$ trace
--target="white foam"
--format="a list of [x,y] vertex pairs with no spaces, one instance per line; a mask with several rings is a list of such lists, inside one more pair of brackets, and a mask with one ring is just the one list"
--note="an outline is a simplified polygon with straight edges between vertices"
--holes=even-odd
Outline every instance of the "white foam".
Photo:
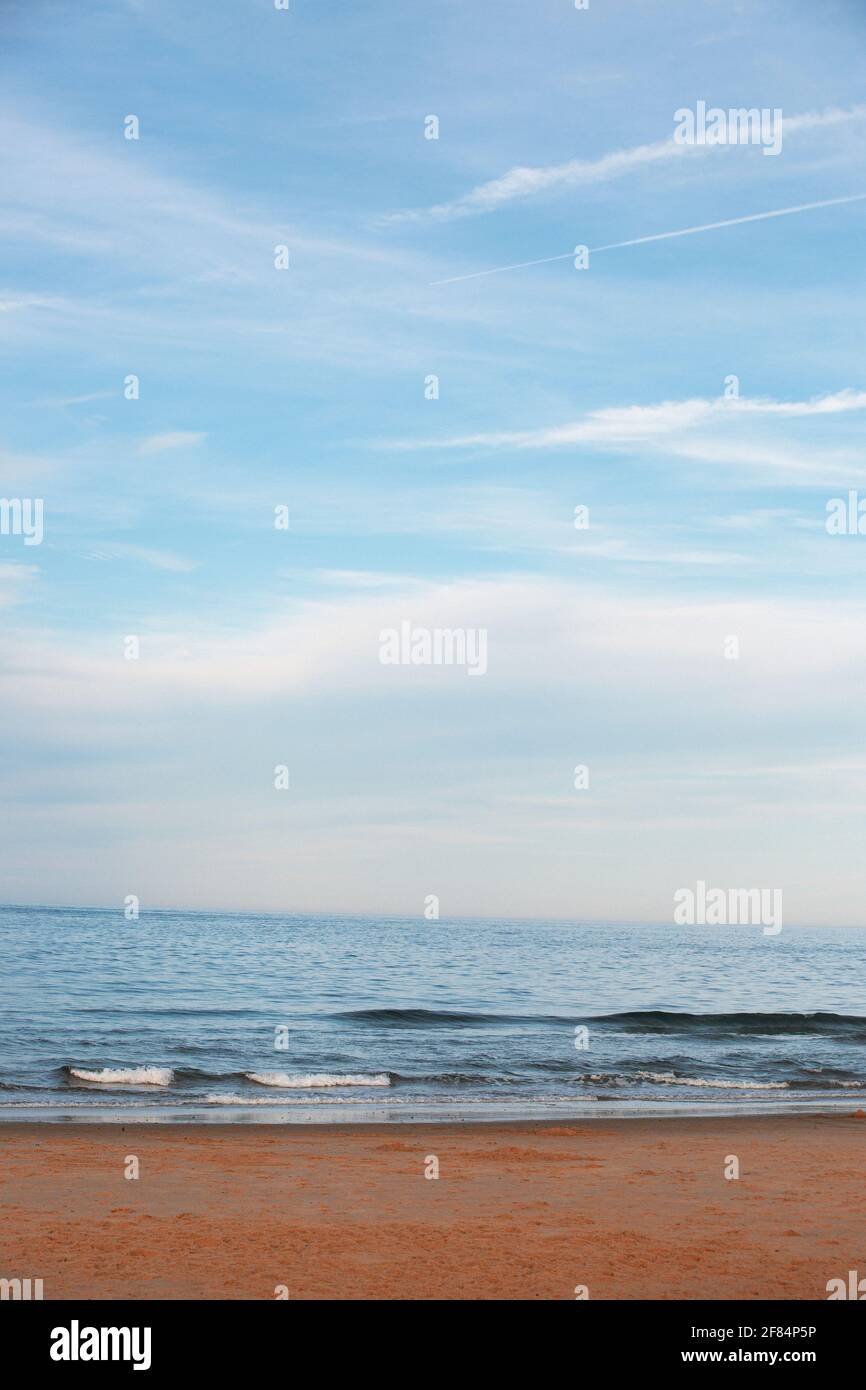
[[637,1072],[635,1078],[658,1084],[680,1085],[701,1088],[734,1089],[739,1090],[763,1090],[788,1089],[788,1082],[734,1081],[730,1080],[678,1077],[671,1073]]
[[581,1083],[624,1088],[631,1086],[636,1080],[659,1085],[670,1085],[702,1088],[763,1091],[789,1088],[789,1082],[732,1081],[734,1080],[679,1077],[672,1073],[660,1073],[645,1071],[637,1071],[631,1074],[612,1075],[607,1073],[583,1074],[578,1079]]
[[244,1073],[247,1080],[265,1086],[289,1089],[319,1089],[350,1086],[379,1087],[386,1087],[391,1085],[390,1077],[387,1073],[371,1074],[353,1074],[261,1072]]
[[[255,1096],[235,1094],[208,1094],[203,1099],[203,1103],[210,1105],[229,1105],[241,1108],[253,1106],[269,1106],[286,1108],[292,1105],[302,1105],[306,1106],[325,1103],[325,1098],[316,1096],[302,1099],[271,1096]],[[345,1104],[345,1101],[339,1101],[335,1098],[327,1102],[333,1104]]]
[[137,1068],[117,1069],[105,1068],[95,1071],[69,1067],[69,1075],[87,1082],[110,1085],[125,1084],[145,1085],[167,1087],[172,1083],[174,1074],[171,1068],[146,1066]]

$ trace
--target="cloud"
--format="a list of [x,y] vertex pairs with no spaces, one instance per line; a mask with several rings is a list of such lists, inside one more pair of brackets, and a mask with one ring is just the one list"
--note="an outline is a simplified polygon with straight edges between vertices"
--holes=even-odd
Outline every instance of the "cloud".
[[139,447],[138,451],[139,455],[149,455],[156,454],[179,448],[190,447],[201,443],[206,437],[205,432],[187,431],[174,431],[153,435],[144,440]]
[[[480,449],[535,450],[577,445],[632,449],[637,446],[663,449],[669,454],[709,461],[730,461],[817,475],[836,470],[846,462],[840,457],[820,457],[813,448],[798,458],[789,451],[766,446],[750,431],[745,439],[736,439],[736,426],[838,416],[866,409],[866,392],[848,388],[809,400],[784,402],[765,398],[693,398],[687,400],[603,408],[590,411],[577,421],[533,430],[482,432],[438,439],[421,437],[382,442],[377,446],[406,450],[429,449]],[[863,475],[864,463],[858,452],[849,462],[857,476]]]
[[119,130],[113,152],[108,140],[98,144],[69,132],[28,122],[15,113],[0,110],[0,137],[7,152],[5,209],[0,217],[0,234],[19,240],[42,242],[79,253],[133,257],[139,264],[167,257],[167,264],[176,266],[182,261],[201,270],[210,262],[212,248],[218,247],[212,261],[218,265],[229,238],[267,237],[269,228],[228,208],[221,199],[175,178],[152,171],[134,143],[124,141]]
[[80,395],[70,397],[36,401],[35,405],[45,408],[65,408],[100,400],[117,398],[117,391],[101,390]]
[[197,568],[196,562],[171,552],[124,543],[105,546],[87,553],[85,558],[99,560],[128,559],[141,562],[156,570],[180,573],[190,572]]
[[[25,119],[15,110],[0,108],[0,141],[4,150],[4,199],[0,217],[0,236],[27,245],[42,244],[85,256],[98,257],[103,270],[107,257],[114,257],[126,267],[158,267],[164,277],[176,275],[210,284],[222,279],[245,284],[252,275],[271,285],[274,244],[285,242],[312,258],[388,263],[389,250],[302,229],[286,221],[284,211],[239,204],[236,199],[158,170],[138,143],[124,140],[119,126],[114,138],[95,138]],[[53,303],[42,292],[25,296],[31,303]]]
[[[417,880],[448,885],[449,911],[576,912],[646,919],[669,909],[672,886],[703,876],[739,883],[776,870],[832,887],[834,862],[810,863],[815,806],[825,807],[839,863],[854,862],[863,778],[847,773],[845,751],[856,744],[862,684],[863,601],[748,599],[720,602],[610,592],[583,582],[501,576],[283,607],[255,629],[203,631],[199,620],[171,632],[143,634],[140,661],[123,661],[122,634],[34,631],[23,625],[0,648],[0,687],[10,754],[0,771],[15,796],[16,815],[1,848],[6,883],[85,901],[122,900],[131,882],[148,902],[254,906],[401,910],[421,899]],[[405,619],[427,626],[486,626],[489,631],[489,674],[474,681],[456,668],[380,666],[379,631]],[[592,766],[592,793],[570,794],[576,762]],[[291,767],[291,795],[274,793],[273,768],[284,761]],[[48,848],[62,871],[61,887],[44,888]],[[766,777],[704,776],[747,766],[751,755]],[[800,783],[771,771],[802,760],[806,772]],[[740,660],[723,659],[727,635],[739,636]],[[807,769],[824,763],[830,771],[810,779]],[[860,910],[852,881],[850,916]]]
[[33,583],[39,574],[39,567],[31,564],[0,563],[0,607],[7,607],[20,602],[24,595],[23,591]]
[[24,309],[41,308],[54,309],[62,306],[64,302],[60,297],[33,293],[11,294],[7,291],[0,301],[0,313],[15,313]]
[[765,416],[791,418],[836,414],[866,409],[866,391],[846,389],[807,401],[781,402],[763,398],[697,398],[681,401],[667,401],[651,406],[635,405],[603,408],[590,411],[580,421],[533,431],[480,433],[437,440],[433,439],[401,440],[391,445],[398,448],[457,447],[482,447],[537,448],[584,442],[593,443],[640,441],[675,433],[714,419],[728,419],[746,416]]
[[389,222],[407,222],[427,220],[446,221],[493,211],[504,205],[556,189],[605,182],[659,162],[696,154],[710,147],[676,145],[672,138],[661,141],[613,152],[594,160],[577,159],[555,166],[516,166],[502,176],[477,186],[458,199],[421,210],[409,210],[388,215]]
[[[499,177],[480,184],[458,198],[423,209],[401,211],[389,215],[385,220],[391,223],[427,221],[448,221],[494,211],[504,206],[555,190],[604,183],[662,163],[714,153],[721,147],[705,145],[686,145],[675,143],[672,134],[665,139],[612,152],[595,159],[576,159],[550,166],[516,166]],[[860,120],[866,117],[866,104],[845,109],[832,108],[823,112],[807,112],[783,119],[783,137]]]
[[[386,572],[365,570],[319,569],[311,574],[314,579],[326,586],[339,589],[364,590],[391,590],[402,587],[404,591],[409,584],[413,582],[423,586],[423,580],[410,581],[407,576]],[[292,571],[292,577],[298,577],[299,571]]]
[[50,460],[41,456],[13,454],[0,450],[0,488],[8,494],[9,489],[24,493],[31,485],[40,486],[49,476],[57,472],[57,464]]
[[[101,737],[105,712],[134,725],[144,709],[193,709],[204,694],[211,705],[258,707],[279,698],[314,699],[327,695],[351,702],[361,691],[405,706],[426,690],[443,697],[474,683],[501,695],[535,688],[573,690],[629,705],[634,694],[622,677],[622,660],[641,670],[644,688],[653,690],[663,722],[670,716],[663,700],[691,692],[730,713],[730,665],[723,660],[723,637],[736,632],[746,655],[737,701],[797,700],[814,705],[853,697],[845,682],[860,681],[863,607],[859,602],[752,599],[712,602],[623,591],[614,595],[580,581],[506,574],[488,578],[423,583],[408,578],[399,590],[344,595],[283,605],[257,628],[205,630],[198,619],[185,630],[140,632],[141,660],[123,660],[122,636],[18,632],[3,654],[0,679],[6,697],[28,716],[50,708],[70,734],[82,718]],[[427,628],[487,628],[491,663],[486,680],[471,682],[459,668],[383,666],[379,660],[380,632],[406,621]],[[823,680],[829,670],[839,673],[840,687],[829,692]]]
[[[409,360],[428,361],[418,330],[419,317],[435,326],[467,318],[419,295],[418,286],[434,278],[435,268],[429,257],[321,225],[322,211],[294,220],[279,189],[241,196],[230,182],[210,189],[161,170],[158,161],[170,158],[164,144],[125,142],[120,131],[84,134],[11,115],[0,104],[0,136],[4,157],[0,240],[11,244],[5,261],[16,267],[16,284],[0,283],[0,313],[7,341],[17,349],[63,351],[78,342],[101,377],[114,372],[120,344],[136,363],[144,352],[158,365],[185,348],[208,353],[224,371],[234,354],[262,356],[270,371],[276,360],[335,362],[372,373],[384,365],[403,370]],[[290,247],[292,271],[279,273],[273,264],[276,245]],[[345,230],[348,216],[343,208],[337,226]]]

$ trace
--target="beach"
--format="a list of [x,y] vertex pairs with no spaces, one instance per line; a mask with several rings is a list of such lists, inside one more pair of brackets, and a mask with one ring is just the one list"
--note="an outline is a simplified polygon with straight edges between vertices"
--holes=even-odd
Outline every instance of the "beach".
[[827,1299],[827,1281],[866,1267],[865,1115],[853,1105],[846,1115],[746,1116],[518,1123],[344,1125],[0,1124],[0,1277],[42,1279],[45,1299],[570,1299],[583,1287],[591,1299]]

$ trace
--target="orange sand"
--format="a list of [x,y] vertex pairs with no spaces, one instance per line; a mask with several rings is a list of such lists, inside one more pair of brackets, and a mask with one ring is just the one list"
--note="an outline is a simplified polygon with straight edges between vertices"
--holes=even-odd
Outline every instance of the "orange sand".
[[[576,1285],[587,1285],[592,1299],[826,1298],[826,1281],[866,1267],[866,1117],[838,1116],[402,1126],[78,1126],[0,1125],[0,1276],[42,1277],[46,1298],[163,1298],[272,1299],[277,1285],[286,1285],[291,1299],[573,1299]],[[140,1159],[140,1180],[124,1179],[124,1158],[134,1154]],[[740,1180],[723,1177],[728,1154],[740,1157]],[[426,1155],[439,1157],[440,1178],[424,1179]]]

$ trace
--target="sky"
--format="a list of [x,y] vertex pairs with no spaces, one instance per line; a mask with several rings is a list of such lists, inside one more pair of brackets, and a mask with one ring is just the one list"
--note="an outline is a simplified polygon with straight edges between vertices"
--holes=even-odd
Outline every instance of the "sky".
[[[866,491],[863,234],[866,229],[866,11],[858,0],[709,3],[704,0],[486,0],[294,0],[282,11],[269,0],[96,0],[84,8],[48,0],[0,0],[0,498],[43,502],[41,544],[7,526],[0,536],[1,900],[109,906],[135,893],[143,907],[422,915],[430,894],[449,915],[671,921],[676,890],[695,884],[782,890],[787,923],[863,926],[865,535],[829,534],[827,504]],[[486,633],[487,666],[382,664],[380,634],[402,626]],[[676,114],[700,104],[780,113],[781,149],[757,143],[679,144]]]

